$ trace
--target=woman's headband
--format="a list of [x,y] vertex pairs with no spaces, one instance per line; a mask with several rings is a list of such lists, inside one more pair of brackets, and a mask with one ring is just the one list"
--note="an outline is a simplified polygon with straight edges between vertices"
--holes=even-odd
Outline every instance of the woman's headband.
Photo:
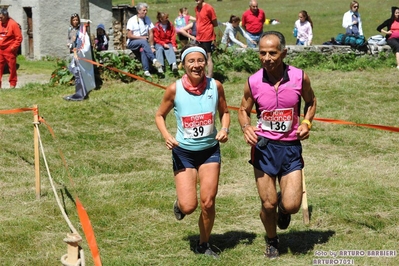
[[194,47],[190,47],[185,50],[181,56],[181,61],[183,62],[185,57],[186,57],[187,54],[194,52],[199,52],[203,54],[205,58],[206,59],[207,59],[207,55],[204,49],[200,47],[196,46],[192,46]]

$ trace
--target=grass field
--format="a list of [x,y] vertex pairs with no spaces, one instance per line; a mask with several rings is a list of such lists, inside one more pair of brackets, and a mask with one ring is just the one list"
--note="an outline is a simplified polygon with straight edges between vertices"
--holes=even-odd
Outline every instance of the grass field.
[[[175,196],[170,154],[155,126],[153,117],[164,91],[138,81],[131,84],[106,83],[101,90],[93,91],[86,102],[66,102],[61,97],[74,91],[73,87],[52,87],[31,84],[21,89],[0,91],[1,109],[11,109],[39,104],[40,113],[52,127],[57,138],[55,142],[44,125],[39,126],[48,163],[66,212],[83,237],[73,200],[75,194],[79,197],[89,214],[104,265],[264,265],[264,231],[258,216],[259,204],[251,167],[248,163],[249,149],[244,142],[238,125],[236,112],[232,110],[231,139],[222,146],[223,163],[217,203],[217,217],[211,241],[221,253],[221,259],[217,261],[197,256],[190,250],[198,237],[197,224],[198,211],[178,223],[173,216],[172,207]],[[275,265],[311,265],[314,259],[331,258],[330,251],[351,250],[397,250],[399,193],[397,180],[398,164],[398,137],[396,133],[353,126],[337,125],[315,121],[310,139],[303,143],[309,206],[311,211],[311,224],[305,227],[300,213],[293,216],[292,223],[287,231],[279,231],[282,255]],[[69,230],[56,203],[42,160],[42,193],[40,201],[35,199],[32,113],[21,113],[12,115],[0,115],[1,150],[0,155],[0,187],[2,191],[0,209],[0,260],[2,265],[59,265],[59,258],[68,251],[63,240]],[[359,123],[398,126],[397,69],[384,69],[376,71],[337,72],[308,70],[319,103],[317,117],[341,119]],[[242,82],[249,74],[229,73],[236,81],[224,83],[229,106],[239,106],[242,90]],[[357,265],[398,265],[398,258],[340,256],[352,260]],[[63,150],[74,185],[70,183],[57,149]],[[88,265],[92,263],[87,241],[82,242]],[[173,129],[175,122],[173,116],[168,116],[168,124]]]
[[[222,168],[217,199],[217,215],[211,241],[222,257],[216,260],[195,255],[191,250],[199,236],[197,226],[198,210],[180,222],[175,220],[172,209],[175,195],[170,151],[165,148],[163,140],[154,123],[154,116],[163,94],[163,90],[140,81],[127,84],[114,81],[105,83],[101,89],[90,93],[90,98],[83,102],[66,102],[61,98],[73,92],[75,87],[29,84],[20,89],[0,90],[1,110],[38,106],[40,115],[50,124],[56,136],[55,141],[44,124],[40,125],[41,137],[48,164],[64,209],[84,240],[81,244],[86,256],[86,265],[94,264],[77,215],[74,199],[78,196],[88,213],[95,233],[103,265],[311,265],[318,259],[347,259],[355,265],[399,265],[399,257],[369,256],[373,250],[385,250],[398,251],[399,225],[399,185],[397,181],[399,166],[399,133],[361,127],[321,122],[316,119],[309,140],[303,141],[307,191],[311,220],[309,225],[303,225],[301,213],[293,215],[290,227],[284,231],[278,230],[281,248],[281,257],[271,263],[263,257],[265,247],[264,230],[259,218],[259,203],[251,166],[247,162],[249,158],[249,148],[244,142],[235,111],[231,110],[232,123],[229,142],[222,145]],[[60,265],[60,257],[67,253],[67,244],[63,241],[70,229],[62,216],[51,187],[42,156],[41,163],[41,199],[35,200],[35,187],[32,112],[0,115],[0,236],[0,265],[24,265],[45,266]],[[375,70],[367,69],[346,72],[306,69],[318,100],[317,118],[339,119],[362,124],[375,124],[399,127],[398,69],[386,68]],[[249,74],[230,72],[224,86],[229,106],[238,107],[242,95],[243,83]],[[285,1],[287,9],[300,10],[302,5],[316,10],[316,5],[334,6],[335,16],[340,18],[349,3],[345,1],[302,1],[300,5],[293,1]],[[34,62],[21,60],[19,74],[50,73],[55,66],[54,62]],[[361,5],[362,16],[366,18],[367,10],[387,10],[394,1],[370,1]],[[271,1],[263,1],[260,5],[268,6],[271,13],[284,8]],[[64,152],[72,183],[60,157],[59,150]],[[167,120],[169,128],[176,128],[172,113]],[[165,86],[174,80],[167,78],[155,81]],[[229,9],[228,0],[211,4],[224,4]],[[231,1],[238,9],[241,1]],[[344,254],[348,250],[357,252]]]

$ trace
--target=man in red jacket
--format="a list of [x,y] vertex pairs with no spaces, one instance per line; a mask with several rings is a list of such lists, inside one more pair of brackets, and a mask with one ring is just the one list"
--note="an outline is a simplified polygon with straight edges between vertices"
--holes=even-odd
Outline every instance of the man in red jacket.
[[6,62],[9,68],[10,74],[9,78],[10,88],[15,88],[17,81],[16,60],[18,49],[22,41],[22,35],[21,30],[19,24],[9,17],[7,9],[0,9],[0,20],[1,24],[0,29],[0,89],[1,87],[1,82],[5,65]]

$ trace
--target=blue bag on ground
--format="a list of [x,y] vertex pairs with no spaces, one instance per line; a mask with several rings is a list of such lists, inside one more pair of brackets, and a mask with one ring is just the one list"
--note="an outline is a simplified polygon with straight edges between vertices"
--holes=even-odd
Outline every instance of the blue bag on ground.
[[364,35],[343,34],[341,33],[339,34],[338,34],[336,38],[335,37],[336,42],[342,45],[349,45],[354,48],[361,48],[365,46],[367,46],[367,41],[364,36]]

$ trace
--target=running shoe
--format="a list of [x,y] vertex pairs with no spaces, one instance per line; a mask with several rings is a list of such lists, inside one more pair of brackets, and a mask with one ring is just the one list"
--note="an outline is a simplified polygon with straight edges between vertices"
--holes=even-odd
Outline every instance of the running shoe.
[[277,197],[278,195],[278,215],[277,224],[279,228],[283,230],[288,228],[289,224],[290,224],[291,216],[292,215],[283,213],[281,209],[280,210],[281,198],[281,192],[278,192]]
[[264,254],[267,258],[272,259],[277,259],[279,257],[278,244],[277,242],[277,247],[271,244],[267,243],[265,252]]
[[178,206],[178,202],[179,201],[175,200],[173,208],[174,214],[177,220],[181,220],[186,216],[184,215],[187,215],[182,212],[181,211]]
[[212,257],[216,259],[220,258],[219,257],[219,255],[211,249],[209,243],[203,243],[200,245],[198,240],[195,250],[195,253],[198,254],[203,254],[203,255]]

